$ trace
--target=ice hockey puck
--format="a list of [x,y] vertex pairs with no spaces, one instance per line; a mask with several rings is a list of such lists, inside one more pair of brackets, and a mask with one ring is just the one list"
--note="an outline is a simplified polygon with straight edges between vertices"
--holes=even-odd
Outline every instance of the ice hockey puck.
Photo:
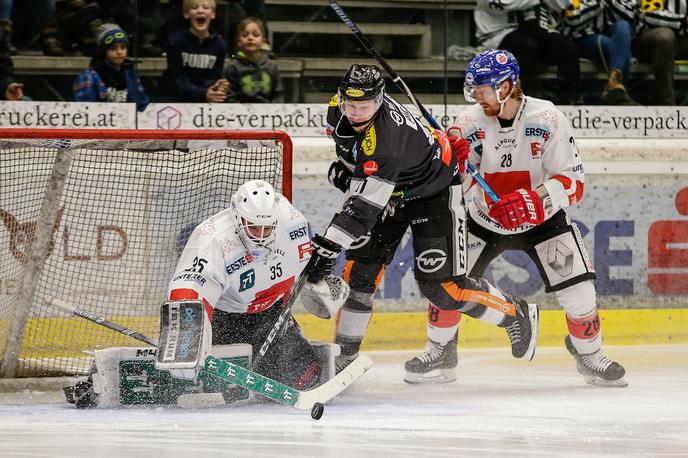
[[322,403],[316,402],[313,406],[311,410],[311,417],[316,420],[319,420],[322,416],[324,412],[324,406]]

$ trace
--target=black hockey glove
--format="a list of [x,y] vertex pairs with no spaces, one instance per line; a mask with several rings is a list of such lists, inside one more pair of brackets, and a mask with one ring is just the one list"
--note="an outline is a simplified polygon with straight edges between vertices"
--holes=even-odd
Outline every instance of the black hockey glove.
[[332,273],[334,269],[337,257],[342,248],[339,245],[317,234],[311,239],[312,249],[312,255],[305,269],[305,273],[307,276],[307,282],[316,283]]
[[328,173],[328,179],[330,183],[343,192],[348,192],[352,176],[352,172],[340,161],[336,161],[331,164]]

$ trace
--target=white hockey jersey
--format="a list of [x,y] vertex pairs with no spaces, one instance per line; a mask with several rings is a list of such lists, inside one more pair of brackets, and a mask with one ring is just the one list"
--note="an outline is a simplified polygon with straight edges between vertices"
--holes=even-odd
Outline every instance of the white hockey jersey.
[[220,212],[201,223],[193,232],[183,251],[168,289],[168,300],[201,299],[210,313],[214,309],[232,313],[257,313],[267,309],[282,298],[286,301],[291,288],[311,257],[311,245],[305,217],[293,207],[283,195],[280,200],[278,223],[275,229],[275,239],[270,249],[252,252],[246,247],[239,235],[240,228],[234,211],[230,208]]
[[[480,105],[476,104],[463,111],[457,120],[463,137],[471,143],[469,160],[499,197],[521,188],[532,190],[543,184],[551,197],[543,203],[546,220],[558,211],[581,200],[584,186],[584,172],[580,156],[568,122],[563,113],[549,101],[524,96],[514,121],[510,127],[502,127],[496,117],[487,117]],[[475,186],[470,175],[464,174],[464,182],[473,189],[473,200],[468,204],[469,213],[481,225],[495,232],[503,234],[521,233],[535,226],[527,224],[507,231],[488,216],[490,199],[480,186]]]

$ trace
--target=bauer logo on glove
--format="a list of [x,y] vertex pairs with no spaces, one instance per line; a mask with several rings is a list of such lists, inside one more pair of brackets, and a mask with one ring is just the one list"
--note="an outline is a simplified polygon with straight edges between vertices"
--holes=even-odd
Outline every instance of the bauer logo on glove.
[[496,203],[492,205],[488,215],[506,229],[512,229],[525,224],[539,225],[545,220],[543,205],[541,199],[536,191],[532,190],[526,190],[521,188],[510,194],[505,195]]

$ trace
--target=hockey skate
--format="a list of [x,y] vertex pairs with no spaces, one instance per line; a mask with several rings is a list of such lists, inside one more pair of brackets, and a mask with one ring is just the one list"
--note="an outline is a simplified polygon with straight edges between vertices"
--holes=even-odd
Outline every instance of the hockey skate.
[[73,386],[69,386],[62,389],[64,397],[67,402],[75,405],[77,409],[91,408],[97,406],[98,396],[93,389],[93,385],[92,376],[89,376],[86,381],[79,381]]
[[567,349],[571,355],[575,358],[578,372],[584,377],[585,382],[592,385],[605,386],[624,387],[628,385],[624,378],[625,370],[620,364],[611,360],[605,355],[601,349],[591,354],[580,354],[573,345],[570,336],[566,336],[565,343]]
[[413,358],[405,363],[406,374],[404,380],[408,384],[424,384],[449,383],[457,380],[456,369],[458,364],[457,347],[457,334],[453,339],[443,346],[430,340],[427,342],[425,350],[422,354]]
[[335,357],[335,367],[336,375],[344,369],[359,356],[358,352],[352,355],[340,354]]
[[516,304],[516,314],[514,317],[507,315],[507,320],[504,327],[507,332],[512,348],[512,355],[516,358],[525,358],[528,360],[532,360],[534,356],[537,338],[539,318],[539,307],[535,304],[527,304],[524,300],[517,299]]

